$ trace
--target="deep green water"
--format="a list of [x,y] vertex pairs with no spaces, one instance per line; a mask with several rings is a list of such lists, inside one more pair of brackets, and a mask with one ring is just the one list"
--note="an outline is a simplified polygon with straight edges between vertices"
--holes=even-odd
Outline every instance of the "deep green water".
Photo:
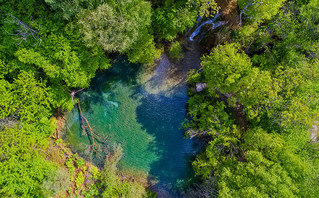
[[[143,76],[148,76],[141,73],[139,65],[131,64],[124,60],[116,59],[113,63],[112,69],[96,76],[92,82],[91,87],[78,95],[81,101],[81,105],[84,116],[89,120],[91,126],[103,136],[108,138],[107,144],[113,145],[118,143],[123,147],[124,155],[120,163],[121,168],[143,171],[156,178],[161,186],[169,190],[175,189],[183,184],[192,177],[193,173],[190,163],[194,157],[197,147],[193,141],[184,138],[184,131],[182,127],[186,112],[185,106],[188,99],[185,82],[177,85],[165,87],[161,86],[164,80],[166,73],[169,69],[169,63],[165,61],[156,68],[156,72],[143,81]],[[78,109],[74,108],[67,116],[68,126],[67,140],[78,153],[84,155],[90,140],[86,137],[81,135],[80,121]],[[101,163],[101,160],[93,159],[96,164]]]

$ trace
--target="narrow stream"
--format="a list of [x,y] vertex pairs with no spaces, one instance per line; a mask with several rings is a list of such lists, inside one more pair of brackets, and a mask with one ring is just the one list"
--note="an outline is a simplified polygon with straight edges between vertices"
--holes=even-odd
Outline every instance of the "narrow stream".
[[[124,169],[143,171],[156,178],[158,183],[154,188],[162,190],[174,197],[176,196],[175,192],[182,188],[193,175],[191,163],[199,147],[191,140],[184,138],[184,131],[182,126],[186,113],[185,105],[188,100],[185,79],[175,79],[168,77],[172,70],[172,65],[165,55],[164,56],[153,72],[143,72],[140,65],[131,64],[122,57],[115,59],[112,64],[112,69],[96,76],[91,83],[91,87],[80,94],[81,105],[84,116],[90,121],[90,124],[95,130],[108,139],[107,144],[120,144],[123,149],[124,156],[120,162],[120,166]],[[68,133],[66,138],[76,152],[84,155],[90,140],[86,137],[81,135],[81,129],[78,109],[74,108],[67,116]],[[93,163],[102,164],[101,160],[93,159]]]

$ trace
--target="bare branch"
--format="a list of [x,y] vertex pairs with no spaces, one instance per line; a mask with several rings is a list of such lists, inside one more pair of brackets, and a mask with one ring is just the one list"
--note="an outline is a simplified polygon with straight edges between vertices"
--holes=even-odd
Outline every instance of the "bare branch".
[[[85,134],[89,139],[91,142],[91,144],[87,146],[87,154],[91,161],[94,154],[97,155],[94,157],[102,158],[103,158],[102,152],[108,152],[110,148],[109,147],[109,146],[105,144],[107,142],[107,138],[105,138],[103,139],[91,126],[89,122],[85,116],[83,115],[82,110],[80,104],[80,102],[77,103],[81,119],[81,126]],[[76,91],[79,92],[80,90]]]
[[4,14],[10,17],[11,17],[12,21],[6,21],[7,23],[12,24],[16,24],[21,28],[13,31],[17,32],[16,34],[12,34],[5,30],[8,34],[13,36],[17,36],[21,37],[19,38],[20,42],[16,44],[19,45],[23,42],[21,41],[26,41],[27,43],[27,38],[31,35],[36,42],[35,42],[34,46],[38,44],[42,41],[39,34],[39,30],[41,26],[40,21],[39,24],[39,28],[38,30],[33,28],[32,29],[33,19],[31,19],[31,25],[28,25],[24,22],[19,19],[13,15],[9,13],[6,13]]
[[[250,0],[247,4],[243,9],[244,10],[241,10],[239,17],[240,23],[239,21],[239,26],[242,26],[242,16],[243,14],[247,15],[245,12],[249,6],[252,6],[257,4],[261,4],[264,2],[258,2],[250,3],[256,0]],[[254,17],[250,17],[248,18],[252,18]]]
[[70,93],[71,97],[71,102],[73,102],[73,98],[75,95],[77,93],[85,89],[86,88],[82,88],[82,89],[75,91],[71,91],[71,95]]

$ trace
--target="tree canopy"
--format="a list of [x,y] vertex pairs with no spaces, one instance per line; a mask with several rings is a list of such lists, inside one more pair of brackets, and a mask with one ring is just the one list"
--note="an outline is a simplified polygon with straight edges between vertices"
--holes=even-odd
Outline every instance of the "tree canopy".
[[[277,10],[282,6],[282,2],[275,1],[279,5],[264,1],[246,1],[240,6],[243,10],[247,2],[253,4],[245,14],[255,13],[256,17],[248,20],[267,23],[258,27],[247,36],[243,34],[233,38],[232,42],[215,47],[210,54],[202,57],[200,71],[193,71],[188,78],[189,83],[206,83],[206,89],[199,93],[192,93],[189,102],[189,119],[185,126],[189,131],[189,135],[208,136],[209,141],[205,151],[201,153],[193,163],[196,174],[201,175],[206,179],[216,178],[218,185],[217,189],[220,197],[317,197],[318,160],[316,159],[318,144],[310,141],[310,130],[318,119],[318,100],[314,99],[318,96],[318,60],[317,51],[318,37],[314,37],[317,33],[317,28],[313,25],[317,23],[316,16],[318,1],[314,0],[297,5],[292,2],[287,2],[281,11]],[[273,10],[267,10],[262,7],[271,5]]]
[[[0,0],[0,180],[0,197],[46,197],[63,195],[90,197],[145,197],[147,193],[139,182],[123,177],[117,165],[123,154],[119,145],[107,155],[103,170],[88,164],[68,150],[61,139],[53,140],[52,135],[57,132],[56,115],[71,110],[78,101],[74,96],[75,91],[89,87],[97,72],[110,68],[113,56],[126,55],[128,61],[148,67],[165,52],[169,52],[172,58],[182,59],[187,46],[180,44],[185,41],[184,34],[219,12],[225,14],[221,1],[209,0],[101,0],[97,1],[83,0]],[[192,192],[192,196],[247,197],[317,197],[319,193],[318,178],[319,170],[318,143],[309,137],[319,136],[310,129],[318,125],[319,109],[319,0],[238,0],[234,7],[239,8],[239,16],[226,27],[203,32],[214,36],[223,35],[228,42],[221,41],[206,53],[210,40],[204,37],[200,44],[203,48],[200,69],[191,71],[187,79],[190,86],[205,85],[201,92],[189,91],[188,112],[185,127],[190,137],[202,137],[206,146],[193,162],[195,172],[203,182]]]

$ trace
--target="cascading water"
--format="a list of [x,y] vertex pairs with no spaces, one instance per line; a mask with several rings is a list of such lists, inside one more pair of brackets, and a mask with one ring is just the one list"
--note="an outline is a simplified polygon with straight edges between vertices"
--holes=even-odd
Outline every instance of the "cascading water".
[[194,38],[200,33],[201,29],[202,26],[208,24],[212,24],[212,27],[209,29],[214,29],[220,26],[227,24],[227,22],[225,21],[219,21],[215,23],[214,23],[216,19],[220,16],[221,16],[222,13],[220,12],[218,12],[214,17],[213,19],[210,19],[206,21],[201,23],[190,36],[189,39],[190,41],[194,41]]

